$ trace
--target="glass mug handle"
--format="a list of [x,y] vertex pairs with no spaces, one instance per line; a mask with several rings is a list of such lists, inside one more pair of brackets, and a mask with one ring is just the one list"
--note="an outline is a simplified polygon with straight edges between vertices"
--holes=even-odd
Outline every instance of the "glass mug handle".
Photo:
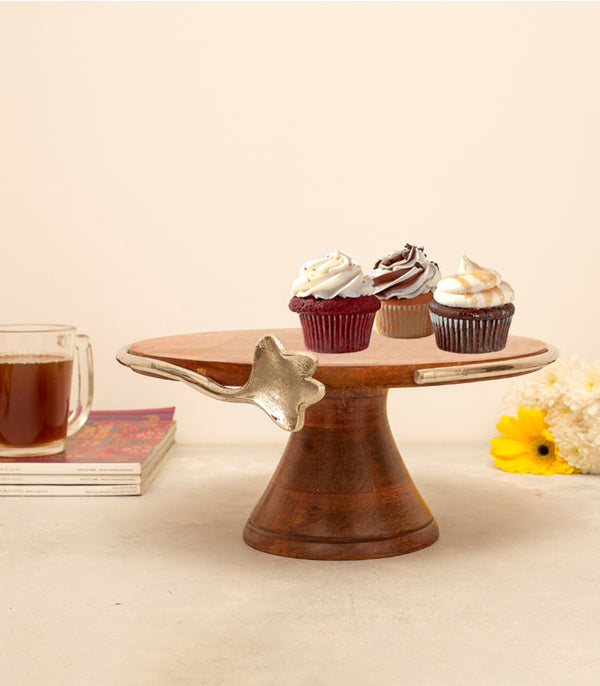
[[69,436],[77,432],[83,425],[87,419],[92,405],[93,395],[93,362],[91,342],[90,338],[86,335],[82,334],[75,335],[75,352],[77,372],[77,390],[76,403],[72,397],[71,405],[74,409],[70,411],[68,420],[67,435]]

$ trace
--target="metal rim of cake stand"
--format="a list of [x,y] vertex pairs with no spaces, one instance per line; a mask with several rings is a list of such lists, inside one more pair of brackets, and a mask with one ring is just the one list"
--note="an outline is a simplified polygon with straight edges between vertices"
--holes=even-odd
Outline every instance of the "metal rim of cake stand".
[[546,351],[538,354],[509,360],[502,360],[479,363],[415,370],[413,378],[417,385],[436,385],[464,381],[490,379],[497,377],[506,377],[515,376],[536,371],[555,361],[559,355],[558,350],[552,346],[546,345]]

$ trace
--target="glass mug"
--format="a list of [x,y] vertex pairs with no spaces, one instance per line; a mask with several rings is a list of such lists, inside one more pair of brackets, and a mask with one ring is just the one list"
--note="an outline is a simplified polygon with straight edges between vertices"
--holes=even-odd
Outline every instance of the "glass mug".
[[[52,455],[64,450],[67,436],[79,430],[87,420],[93,399],[93,367],[91,343],[88,336],[76,333],[75,327],[64,325],[27,324],[23,325],[0,325],[0,456],[18,457]],[[72,384],[73,366],[77,368],[77,384]]]

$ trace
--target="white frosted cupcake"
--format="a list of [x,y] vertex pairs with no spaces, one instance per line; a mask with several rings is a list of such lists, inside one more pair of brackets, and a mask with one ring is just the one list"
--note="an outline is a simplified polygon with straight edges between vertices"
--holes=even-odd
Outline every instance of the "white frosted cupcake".
[[368,348],[375,315],[380,306],[377,297],[371,294],[371,280],[354,260],[338,250],[334,250],[324,257],[308,261],[301,266],[299,275],[293,282],[291,292],[290,309],[299,315],[305,344],[308,350],[326,353],[342,353],[359,351]]

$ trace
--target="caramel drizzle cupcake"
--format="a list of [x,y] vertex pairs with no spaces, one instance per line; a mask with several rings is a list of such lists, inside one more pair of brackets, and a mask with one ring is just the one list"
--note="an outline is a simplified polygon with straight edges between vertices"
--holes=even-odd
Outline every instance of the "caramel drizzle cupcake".
[[483,268],[462,255],[457,274],[440,280],[433,294],[433,300],[428,304],[433,325],[436,343],[439,348],[452,352],[467,353],[494,352],[503,349],[507,342],[509,329],[515,309],[513,302],[514,292],[511,286],[505,282],[497,271]]
[[514,292],[512,288],[501,276],[497,271],[480,267],[463,254],[457,274],[440,280],[434,292],[434,301],[449,307],[468,308],[478,309],[494,307],[512,302],[514,298]]

